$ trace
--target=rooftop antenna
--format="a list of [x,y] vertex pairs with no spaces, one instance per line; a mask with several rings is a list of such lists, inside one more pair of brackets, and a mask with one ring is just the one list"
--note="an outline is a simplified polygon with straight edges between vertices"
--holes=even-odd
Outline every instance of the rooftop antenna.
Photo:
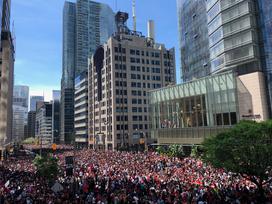
[[132,7],[133,17],[133,28],[136,33],[136,7],[135,0],[132,0],[132,5],[133,9]]
[[117,0],[115,0],[115,10],[117,13]]

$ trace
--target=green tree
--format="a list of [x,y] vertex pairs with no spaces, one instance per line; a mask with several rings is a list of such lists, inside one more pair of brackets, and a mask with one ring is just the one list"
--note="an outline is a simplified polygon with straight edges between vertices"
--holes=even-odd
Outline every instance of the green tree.
[[272,153],[272,121],[268,121],[259,123],[252,121],[242,121],[233,128],[228,131],[224,132],[212,137],[205,139],[203,146],[204,153],[202,157],[204,161],[211,163],[214,167],[223,168],[229,171],[237,173],[256,184],[258,188],[260,200],[265,198],[264,193],[263,186],[271,181]]
[[182,145],[174,144],[172,145],[170,145],[168,151],[168,156],[173,157],[177,157],[179,158],[184,157],[185,154],[184,153]]
[[43,177],[44,177],[50,180],[54,178],[58,175],[58,159],[50,155],[51,156],[47,155],[41,157],[40,155],[37,155],[33,161],[33,162],[37,169],[37,173]]
[[165,148],[161,146],[159,146],[156,148],[156,152],[157,152],[161,155],[166,153]]
[[189,156],[196,158],[202,157],[200,156],[204,153],[203,152],[202,148],[203,150],[202,146],[193,146],[191,151],[191,155]]

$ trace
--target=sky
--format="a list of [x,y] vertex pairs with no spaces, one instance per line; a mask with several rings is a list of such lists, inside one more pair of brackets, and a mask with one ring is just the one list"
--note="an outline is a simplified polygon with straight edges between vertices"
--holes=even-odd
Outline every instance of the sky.
[[[52,89],[59,90],[62,70],[62,11],[65,0],[12,0],[11,13],[11,25],[14,21],[14,31],[16,38],[15,80],[15,85],[26,85],[30,87],[30,95],[44,95],[46,100],[51,100],[52,96]],[[147,22],[150,18],[155,21],[156,42],[165,44],[167,48],[175,47],[176,51],[176,59],[177,79],[179,82],[179,63],[178,34],[176,0],[136,0],[137,29],[147,36]],[[97,2],[106,3],[115,11],[124,11],[129,13],[130,18],[128,22],[129,28],[132,28],[132,0],[96,0]],[[75,0],[68,0],[74,3]]]

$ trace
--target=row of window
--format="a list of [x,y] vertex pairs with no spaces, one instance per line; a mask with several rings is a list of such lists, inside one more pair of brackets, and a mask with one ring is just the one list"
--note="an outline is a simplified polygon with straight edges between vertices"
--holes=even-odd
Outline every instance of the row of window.
[[116,81],[115,84],[117,86],[123,87],[127,87],[127,82],[125,81]]
[[[143,129],[147,130],[148,128],[148,124],[133,124],[132,128],[134,129],[132,130],[143,130]],[[121,124],[122,125],[116,125],[116,129],[120,131],[121,130],[128,130],[128,126],[126,123],[125,125]],[[120,137],[118,133],[117,136],[118,134],[117,139],[120,139]]]
[[142,100],[143,99],[132,99],[132,104],[142,104],[143,101],[143,104],[147,104],[147,103],[146,99]]
[[[131,79],[134,79],[141,80],[141,75],[139,74],[131,74]],[[161,76],[152,76],[152,80],[155,81],[160,81],[161,80]],[[146,80],[150,80],[150,76],[149,75],[145,77],[145,75],[144,74],[142,78],[144,79],[142,80],[148,79]]]
[[[131,57],[130,60],[131,63],[139,63],[146,64],[144,63],[149,64],[150,64],[150,63],[149,59],[142,59],[142,63],[140,59],[141,58],[135,58]],[[159,60],[151,60],[151,64],[154,65],[160,65],[161,64]],[[115,56],[116,59],[118,59],[118,56]]]
[[142,95],[142,91],[138,90],[139,91],[135,90],[132,90],[131,93],[132,96],[143,96],[141,95],[146,96],[146,92],[144,90]]
[[[145,51],[141,50],[143,51],[138,50],[130,49],[130,54],[133,55],[141,56],[145,56],[149,57],[150,56],[156,58],[160,58],[160,53],[158,52],[151,52]],[[120,44],[119,47],[115,47],[114,49],[115,53],[121,53],[126,54],[126,48],[122,48]],[[166,54],[165,52],[163,56],[165,59],[173,59],[173,55],[170,54],[168,50]],[[110,50],[109,52],[106,54],[110,54]]]
[[143,107],[132,107],[132,111],[133,113],[140,112],[138,113],[147,112],[147,107],[141,108]]
[[[136,50],[130,49],[130,54],[132,55],[136,55],[140,56],[140,50]],[[156,52],[151,52],[150,55],[152,57],[159,58],[160,57],[160,53]],[[143,56],[147,55],[145,56],[149,56],[149,52],[147,50],[146,52],[142,51],[141,50],[141,55]]]
[[148,125],[146,124],[142,125],[144,124],[133,124],[133,130],[141,130],[146,129],[147,130],[148,129]]
[[148,117],[146,116],[134,116],[136,115],[132,116],[132,120],[135,121],[143,121],[143,120],[147,121],[148,119]]

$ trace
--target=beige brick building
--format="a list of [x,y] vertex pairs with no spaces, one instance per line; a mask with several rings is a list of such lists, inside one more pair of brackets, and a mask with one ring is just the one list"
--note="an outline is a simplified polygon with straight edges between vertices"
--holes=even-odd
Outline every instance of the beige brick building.
[[154,39],[145,37],[140,33],[128,29],[125,24],[126,19],[122,19],[126,13],[118,12],[116,18],[121,17],[121,22],[116,22],[119,27],[118,32],[107,41],[104,45],[97,49],[95,54],[90,61],[89,70],[89,129],[88,133],[89,137],[89,143],[91,147],[110,149],[118,149],[122,147],[135,147],[140,144],[151,142],[150,137],[150,122],[148,106],[148,91],[159,88],[175,84],[176,80],[175,65],[175,49],[166,49],[164,45],[155,43]]

